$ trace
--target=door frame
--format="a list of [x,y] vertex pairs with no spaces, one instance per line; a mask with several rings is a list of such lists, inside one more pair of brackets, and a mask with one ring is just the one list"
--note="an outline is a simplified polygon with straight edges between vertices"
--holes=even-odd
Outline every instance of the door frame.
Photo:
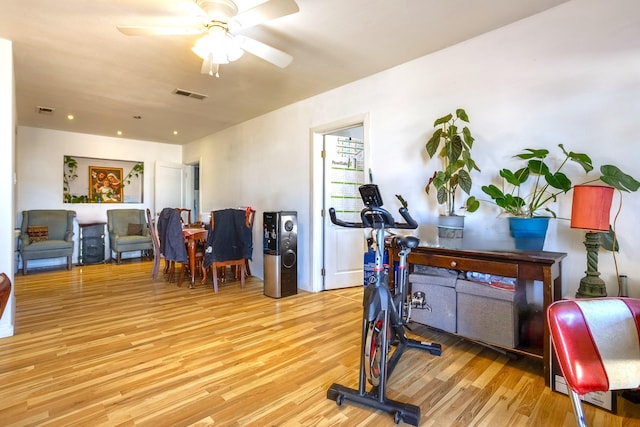
[[180,178],[181,176],[180,189],[181,193],[180,198],[180,206],[173,206],[176,207],[183,207],[193,203],[194,196],[193,185],[193,166],[185,164],[160,161],[155,161],[154,196],[153,210],[155,213],[155,217],[159,216],[161,210],[164,208],[170,206],[160,206],[158,203],[158,186],[160,170],[162,168],[172,168],[181,171]]
[[359,126],[363,127],[363,141],[365,149],[365,170],[370,163],[370,120],[369,113],[364,113],[329,123],[316,126],[310,128],[311,157],[310,161],[311,167],[310,187],[311,192],[310,205],[310,218],[311,240],[310,245],[311,251],[311,268],[312,292],[319,292],[324,290],[324,277],[322,273],[324,266],[324,250],[325,246],[324,235],[324,215],[329,213],[324,212],[324,182],[325,178],[324,161],[322,154],[324,143],[324,135]]

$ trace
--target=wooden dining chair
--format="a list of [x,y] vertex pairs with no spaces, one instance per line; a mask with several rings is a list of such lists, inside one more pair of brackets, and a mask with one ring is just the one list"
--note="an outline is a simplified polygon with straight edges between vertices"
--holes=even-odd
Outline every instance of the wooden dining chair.
[[182,224],[186,227],[190,226],[192,224],[191,219],[191,209],[187,208],[176,208],[180,215],[180,220]]
[[154,263],[152,269],[152,277],[155,281],[157,278],[160,266],[160,261],[163,257],[163,254],[161,252],[160,242],[156,226],[153,220],[151,212],[148,207],[146,210],[147,221],[151,236],[152,240],[153,248]]
[[[211,252],[205,255],[205,266],[211,268],[214,288],[214,292],[218,292],[219,270],[224,275],[220,278],[224,280],[227,266],[233,267],[236,279],[240,280],[242,289],[244,288],[245,278],[248,271],[248,264],[252,250],[252,230],[255,214],[255,210],[247,207],[245,210],[235,209],[228,209],[211,212],[210,232],[207,246],[211,247]],[[241,218],[242,224],[235,223]],[[208,262],[209,257],[212,261]]]

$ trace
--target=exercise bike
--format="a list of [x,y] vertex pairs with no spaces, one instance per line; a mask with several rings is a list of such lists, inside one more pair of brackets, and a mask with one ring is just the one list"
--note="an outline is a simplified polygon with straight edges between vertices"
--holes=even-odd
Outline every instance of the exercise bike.
[[[327,398],[335,401],[339,407],[346,400],[385,411],[393,415],[396,425],[402,420],[406,423],[417,426],[420,419],[420,410],[418,406],[389,399],[385,396],[387,381],[406,348],[415,348],[427,351],[436,356],[441,356],[441,345],[437,343],[423,342],[407,338],[405,327],[409,317],[410,303],[407,298],[407,257],[411,249],[419,245],[419,239],[413,236],[394,236],[391,242],[399,251],[397,286],[393,296],[388,287],[388,276],[383,261],[385,230],[392,228],[399,229],[414,229],[418,227],[406,208],[400,208],[399,212],[406,223],[396,223],[392,215],[382,207],[382,197],[376,184],[366,184],[358,188],[365,206],[360,215],[362,222],[358,223],[342,221],[336,217],[335,209],[330,208],[329,213],[332,222],[339,226],[351,228],[371,228],[375,238],[375,259],[374,274],[369,277],[369,282],[364,291],[363,302],[363,316],[359,382],[359,386],[357,390],[334,383],[328,389]],[[372,386],[367,392],[367,382]]]

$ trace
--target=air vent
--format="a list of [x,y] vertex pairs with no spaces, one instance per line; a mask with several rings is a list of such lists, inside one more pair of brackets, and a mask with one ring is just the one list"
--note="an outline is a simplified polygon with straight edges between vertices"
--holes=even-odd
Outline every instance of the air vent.
[[180,95],[197,99],[201,100],[207,98],[208,96],[206,95],[177,88],[174,93],[178,95]]
[[39,106],[37,107],[37,111],[39,114],[43,114],[52,115],[55,110],[54,108],[48,107]]

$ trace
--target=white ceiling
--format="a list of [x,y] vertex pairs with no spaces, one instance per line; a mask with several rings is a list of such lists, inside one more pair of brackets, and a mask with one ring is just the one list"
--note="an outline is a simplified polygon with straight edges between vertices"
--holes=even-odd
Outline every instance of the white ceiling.
[[[127,37],[115,28],[119,25],[170,25],[187,15],[179,0],[0,0],[0,37],[13,41],[18,115],[18,125],[111,136],[120,130],[125,138],[184,144],[268,112],[463,41],[563,3],[568,0],[297,0],[300,12],[246,30],[242,33],[291,54],[295,59],[284,70],[248,54],[236,62],[220,67],[220,79],[199,73],[203,61],[190,50],[199,36]],[[208,98],[201,100],[175,95],[175,88],[206,94]],[[264,0],[236,0],[240,11],[254,6]],[[53,114],[38,114],[38,107],[54,108]],[[66,120],[69,113],[76,117],[73,121]]]

